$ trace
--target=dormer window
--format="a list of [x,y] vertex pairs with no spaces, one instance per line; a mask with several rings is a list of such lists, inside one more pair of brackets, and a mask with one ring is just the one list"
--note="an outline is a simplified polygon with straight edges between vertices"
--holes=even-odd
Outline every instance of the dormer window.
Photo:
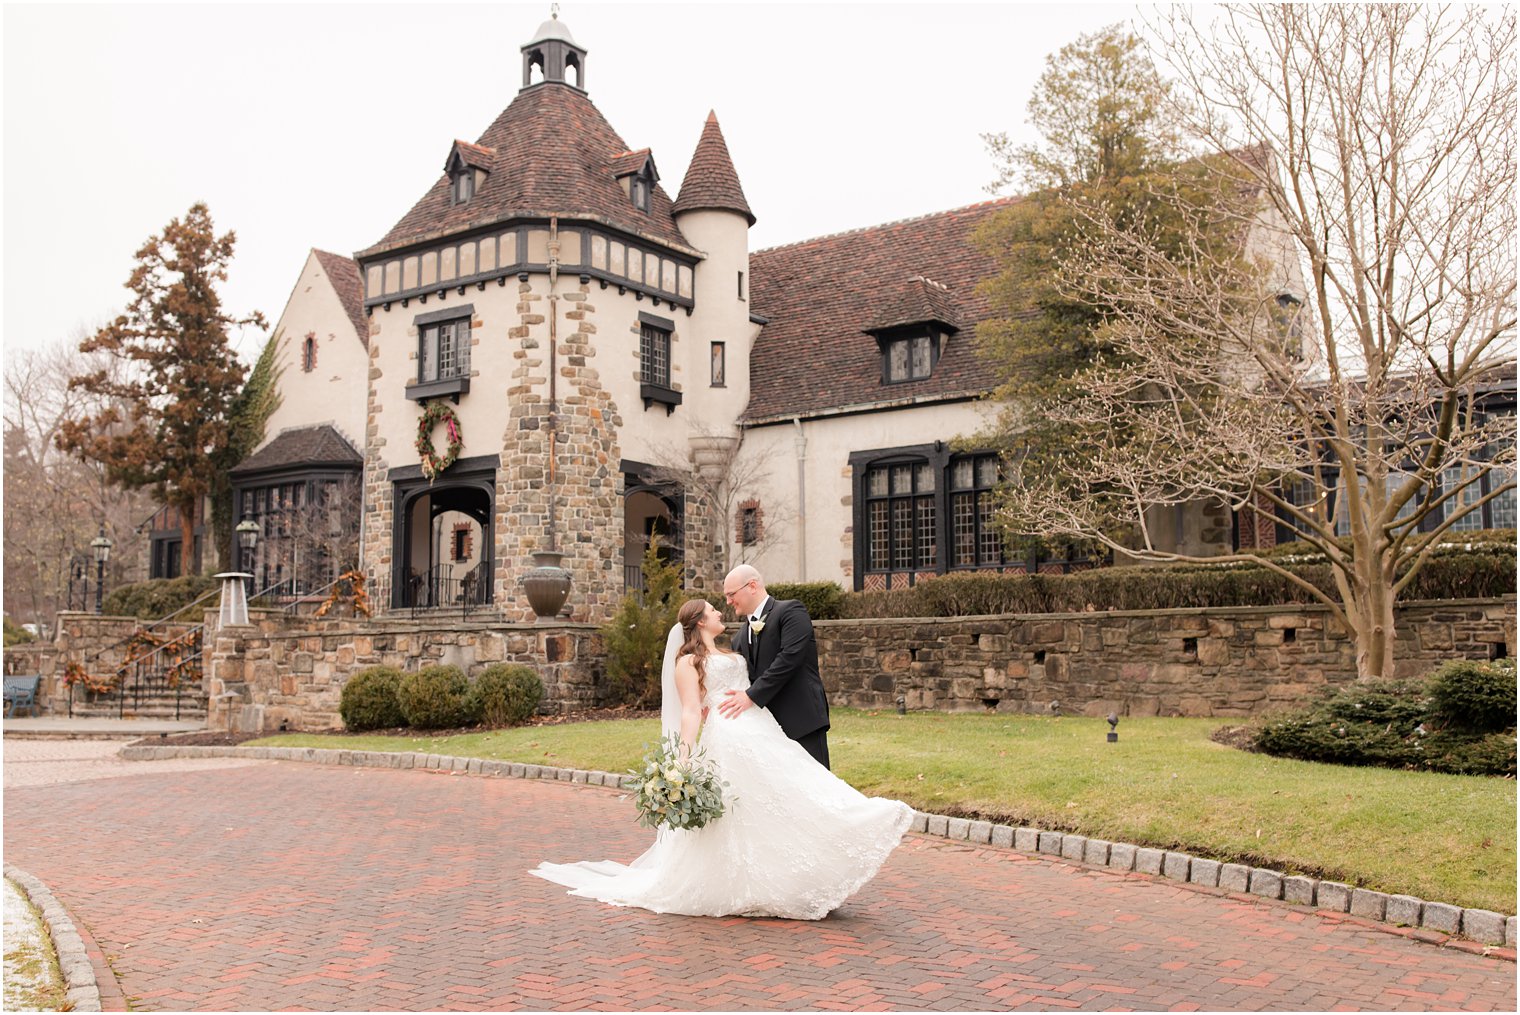
[[614,175],[636,209],[646,213],[651,212],[653,191],[660,178],[648,148],[632,152],[626,152],[614,158],[611,167]]
[[474,195],[475,172],[467,167],[462,167],[455,172],[453,183],[453,204],[466,204]]
[[494,163],[495,149],[456,140],[451,149],[444,168],[450,183],[449,193],[451,205],[465,204],[472,200]]
[[939,355],[938,335],[932,332],[922,332],[917,334],[882,337],[881,344],[883,359],[883,382],[890,384],[921,380],[930,377]]

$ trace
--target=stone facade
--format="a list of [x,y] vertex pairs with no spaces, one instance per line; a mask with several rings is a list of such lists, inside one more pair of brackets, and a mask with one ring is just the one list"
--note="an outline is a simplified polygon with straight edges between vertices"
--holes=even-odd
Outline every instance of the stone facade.
[[221,629],[213,640],[207,673],[208,729],[255,732],[294,729],[316,730],[342,727],[338,708],[343,685],[356,671],[380,664],[412,672],[433,664],[455,664],[472,675],[493,662],[520,663],[533,667],[545,684],[544,711],[570,711],[604,704],[610,692],[604,678],[600,638],[593,626],[578,624],[541,625],[504,623],[495,618],[476,622],[453,620],[330,620],[316,623],[271,612],[251,611],[251,626]]
[[[60,611],[57,616],[58,633],[55,639],[7,647],[4,651],[4,670],[6,674],[37,674],[41,676],[36,698],[39,714],[64,715],[68,710],[69,690],[63,680],[65,668],[71,663],[78,663],[94,676],[107,677],[128,660],[125,643],[145,622],[132,617],[98,615],[76,611]],[[192,625],[184,622],[159,626],[154,632],[167,639],[184,634]],[[208,615],[214,620],[217,611],[211,610]]]
[[[819,621],[816,625],[821,670],[832,705],[892,709],[900,695],[909,709],[976,710],[992,707],[1007,711],[1102,715],[1250,716],[1299,705],[1321,688],[1355,679],[1354,647],[1322,607],[1298,606],[917,619]],[[1396,660],[1400,676],[1420,676],[1450,658],[1514,657],[1516,649],[1515,598],[1412,603],[1400,608]]]

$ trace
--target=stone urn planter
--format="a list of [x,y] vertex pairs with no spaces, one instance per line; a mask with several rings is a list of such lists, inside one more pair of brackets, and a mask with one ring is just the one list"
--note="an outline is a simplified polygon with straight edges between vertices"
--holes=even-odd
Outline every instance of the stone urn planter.
[[539,623],[551,621],[557,617],[564,606],[570,590],[571,582],[571,572],[559,565],[564,555],[556,551],[541,551],[531,554],[535,565],[522,579],[522,584]]

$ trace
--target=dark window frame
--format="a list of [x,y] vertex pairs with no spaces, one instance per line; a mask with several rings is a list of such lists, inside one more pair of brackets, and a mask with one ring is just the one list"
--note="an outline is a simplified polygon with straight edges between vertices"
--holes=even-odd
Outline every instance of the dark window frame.
[[726,387],[726,343],[722,341],[715,341],[711,343],[710,364],[710,387]]
[[[949,516],[947,520],[952,540],[947,544],[947,570],[977,570],[989,567],[1001,568],[1011,563],[1001,537],[989,517],[994,509],[992,500],[997,484],[1002,478],[1001,465],[996,454],[991,452],[971,452],[952,456],[947,464],[946,495]],[[971,562],[962,562],[957,524],[959,519],[958,503],[970,503],[971,539]],[[957,486],[957,471],[962,464],[970,470],[972,482],[969,486]],[[983,466],[990,461],[993,465],[993,481],[985,482]],[[989,543],[996,547],[995,559],[984,559]]]
[[451,183],[451,205],[464,205],[474,198],[476,189],[475,170],[467,165],[462,164],[454,171]]
[[[943,344],[940,332],[932,327],[915,326],[907,329],[896,329],[877,335],[882,358],[881,369],[881,380],[883,385],[897,385],[914,383],[931,378],[938,364]],[[913,344],[922,340],[927,340],[929,351],[929,361],[926,371],[917,374],[914,369]],[[903,377],[893,377],[892,360],[893,350],[898,347],[905,347],[906,354],[907,372]]]
[[[451,396],[455,402],[470,390],[474,304],[464,304],[453,308],[418,315],[412,320],[417,332],[416,358],[417,363],[413,382],[406,386],[407,399],[422,401],[432,397]],[[444,356],[440,343],[446,329],[449,336],[450,367],[447,373],[443,372]],[[431,334],[440,345],[433,368],[429,369],[428,345]]]

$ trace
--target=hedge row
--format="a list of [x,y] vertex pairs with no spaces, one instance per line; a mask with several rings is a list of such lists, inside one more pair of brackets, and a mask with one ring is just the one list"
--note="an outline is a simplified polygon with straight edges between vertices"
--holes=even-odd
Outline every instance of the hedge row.
[[[1268,568],[1247,564],[1226,565],[1130,566],[1094,569],[1070,574],[947,574],[904,589],[887,592],[812,593],[806,598],[814,619],[963,616],[1010,613],[1042,613],[1295,604],[1316,602],[1308,590]],[[1516,561],[1513,546],[1432,556],[1402,593],[1401,600],[1485,598],[1514,593],[1516,585]],[[1333,597],[1338,594],[1329,564],[1294,564],[1287,569]]]
[[1445,664],[1425,682],[1371,681],[1329,691],[1312,706],[1269,722],[1256,734],[1255,747],[1265,753],[1304,760],[1464,774],[1514,776],[1516,772],[1516,669],[1512,660],[1489,663],[1459,660]]
[[410,726],[422,729],[451,728],[476,725],[483,720],[492,726],[519,725],[533,715],[544,696],[543,683],[531,669],[523,665],[497,664],[486,667],[472,683],[459,667],[447,665],[429,666],[415,672],[403,672],[392,667],[378,666],[359,671],[346,682],[341,693],[339,712],[347,729],[354,731]]
[[[212,576],[188,575],[170,579],[153,579],[118,587],[105,596],[102,607],[103,613],[112,616],[128,616],[146,620],[156,620],[166,618],[218,588],[219,581]],[[198,615],[192,619],[188,614],[180,619],[199,623]],[[217,600],[209,598],[204,605],[214,607]]]

